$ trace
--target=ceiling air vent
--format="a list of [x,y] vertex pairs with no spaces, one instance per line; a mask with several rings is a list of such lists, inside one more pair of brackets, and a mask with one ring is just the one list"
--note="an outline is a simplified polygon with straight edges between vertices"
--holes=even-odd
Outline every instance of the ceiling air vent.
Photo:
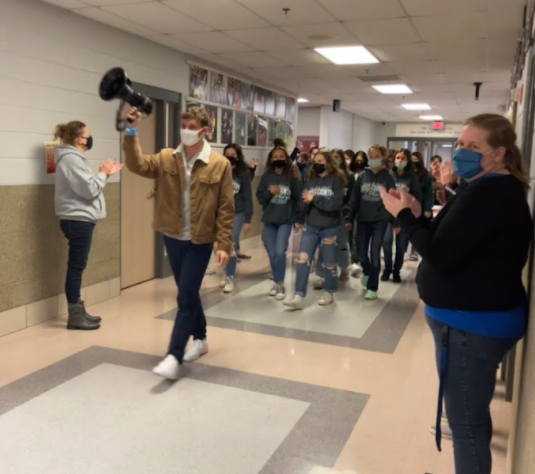
[[400,81],[400,77],[396,75],[385,75],[379,76],[365,75],[363,76],[352,76],[363,82],[371,82],[378,83],[383,82]]

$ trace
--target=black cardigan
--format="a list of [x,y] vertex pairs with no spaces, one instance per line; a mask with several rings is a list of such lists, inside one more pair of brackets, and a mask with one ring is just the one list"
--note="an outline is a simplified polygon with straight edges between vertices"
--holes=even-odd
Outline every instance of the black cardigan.
[[526,291],[522,283],[522,273],[527,261],[533,233],[533,224],[523,185],[513,176],[491,176],[464,186],[452,200],[447,204],[434,221],[430,222],[423,218],[416,219],[409,209],[401,211],[398,218],[416,249],[422,257],[417,279],[420,296],[426,304],[436,308],[472,311],[505,311],[527,303]]

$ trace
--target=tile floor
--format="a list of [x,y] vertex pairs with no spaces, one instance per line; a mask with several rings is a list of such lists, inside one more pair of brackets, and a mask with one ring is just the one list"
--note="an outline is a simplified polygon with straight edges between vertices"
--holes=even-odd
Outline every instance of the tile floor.
[[[434,365],[432,343],[412,281],[415,267],[407,264],[407,281],[403,286],[383,285],[378,303],[363,302],[358,282],[353,280],[342,288],[335,307],[319,308],[314,304],[318,296],[311,290],[303,313],[288,313],[265,294],[269,286],[266,256],[262,248],[251,250],[252,260],[240,263],[236,293],[223,296],[218,288],[218,275],[206,277],[202,292],[209,321],[210,353],[198,363],[188,366],[185,378],[175,385],[164,383],[150,373],[151,366],[165,352],[176,305],[173,279],[146,283],[123,292],[121,296],[90,308],[105,318],[102,329],[91,333],[67,332],[61,318],[0,338],[0,456],[1,474],[123,473],[300,474],[356,473],[361,474],[454,474],[451,443],[445,442],[443,454],[437,452],[429,430],[433,421],[438,383]],[[493,407],[495,426],[495,474],[504,474],[510,404],[504,402],[501,384]]]

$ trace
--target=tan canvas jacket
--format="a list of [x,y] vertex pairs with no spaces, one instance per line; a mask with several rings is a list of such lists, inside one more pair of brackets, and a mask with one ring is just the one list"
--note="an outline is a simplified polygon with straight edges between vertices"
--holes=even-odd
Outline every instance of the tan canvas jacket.
[[[217,248],[230,254],[232,249],[232,234],[234,214],[234,196],[232,182],[232,172],[229,160],[212,150],[208,165],[198,159],[194,164],[190,180],[191,234],[193,243],[198,244],[217,243]],[[126,136],[123,145],[126,166],[129,170],[138,175],[156,180],[155,193],[155,213],[153,229],[164,234],[180,236],[183,231],[183,194],[186,181],[184,163],[181,154],[172,149],[164,149],[153,155],[143,155],[138,136]]]

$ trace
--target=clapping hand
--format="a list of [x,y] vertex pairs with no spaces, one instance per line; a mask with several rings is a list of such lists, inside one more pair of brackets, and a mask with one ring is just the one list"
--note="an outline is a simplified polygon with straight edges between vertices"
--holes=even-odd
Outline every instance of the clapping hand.
[[100,164],[99,171],[103,173],[108,177],[121,171],[122,170],[124,165],[120,163],[116,163],[114,158],[112,158],[106,161],[105,161]]
[[421,205],[419,201],[408,193],[405,189],[398,190],[392,189],[387,192],[384,187],[380,187],[380,194],[386,209],[392,216],[397,217],[402,210],[406,209],[410,209],[413,214],[416,218],[420,217],[422,213]]
[[302,194],[302,198],[304,202],[308,204],[311,203],[315,195],[308,190],[304,190]]

